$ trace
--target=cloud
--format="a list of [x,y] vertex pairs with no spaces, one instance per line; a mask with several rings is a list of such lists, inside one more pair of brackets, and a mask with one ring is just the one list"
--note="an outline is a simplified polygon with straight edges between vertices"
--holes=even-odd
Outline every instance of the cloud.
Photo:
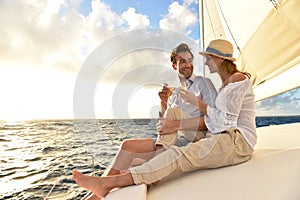
[[[33,85],[38,84],[45,92],[49,92],[46,104],[57,99],[73,99],[72,94],[65,94],[67,90],[73,92],[78,75],[90,55],[100,46],[104,44],[109,44],[91,63],[96,69],[100,68],[105,70],[103,76],[99,73],[97,78],[105,84],[115,83],[130,84],[135,80],[141,84],[144,79],[142,73],[146,74],[149,81],[154,80],[155,83],[159,83],[157,69],[162,66],[166,66],[164,72],[169,70],[169,51],[176,46],[178,41],[182,41],[187,36],[183,33],[180,38],[174,37],[174,34],[164,36],[162,42],[160,37],[163,30],[159,30],[150,34],[146,32],[142,34],[132,35],[128,41],[122,40],[112,41],[111,39],[118,35],[136,30],[141,27],[151,27],[149,17],[143,13],[139,13],[133,8],[129,8],[121,14],[116,13],[112,8],[100,0],[92,0],[90,6],[84,14],[80,13],[82,0],[24,0],[20,1],[0,0],[0,53],[1,76],[0,81],[2,89],[7,86],[7,78],[3,78],[5,73],[11,76],[20,72],[22,76],[16,76],[10,84],[10,88],[20,88],[28,93],[28,99],[38,99],[39,94],[34,91]],[[10,98],[21,101],[20,91],[14,90],[15,96],[4,94],[5,102],[10,102]],[[192,12],[188,10],[184,19],[185,23],[180,25],[180,30],[187,30],[184,24],[189,27],[192,23],[188,19]],[[183,12],[187,9],[181,5],[173,3],[168,11],[173,12],[177,5]],[[11,112],[14,104],[10,104],[11,108],[2,104],[1,110],[6,109],[7,113]],[[108,65],[102,65],[101,61],[111,54],[115,55],[107,61]],[[153,42],[160,42],[152,50]],[[54,108],[50,110],[60,113],[60,109]],[[29,110],[25,110],[23,116],[29,115]],[[10,89],[6,89],[5,93],[10,93]],[[21,109],[13,114],[17,116]],[[128,46],[128,51],[121,51]],[[88,75],[96,73],[91,70]],[[69,106],[72,102],[63,103]],[[170,14],[166,16],[171,21]],[[176,22],[181,22],[175,16]],[[63,79],[65,75],[70,77]],[[95,97],[91,94],[91,99]],[[5,118],[6,113],[2,114]],[[149,37],[153,39],[148,41]]]
[[82,38],[82,24],[84,23],[84,19],[77,13],[73,11],[67,12],[65,16],[61,17],[59,14],[60,7],[65,3],[61,1],[55,1],[57,5],[53,3],[54,1],[14,1],[5,0],[0,2],[0,23],[2,28],[0,33],[1,39],[0,51],[3,52],[0,56],[2,61],[13,62],[19,64],[26,63],[40,67],[44,66],[57,65],[63,64],[65,68],[70,68],[80,62],[81,56],[80,47],[81,49],[82,41],[78,38]]
[[148,17],[148,16],[137,13],[136,12],[135,8],[130,7],[128,10],[123,13],[122,12],[122,17],[126,20],[130,28],[131,29],[143,27],[146,27],[150,25],[150,21]]
[[[1,28],[0,33],[1,37],[0,41],[1,61],[11,62],[21,65],[25,63],[40,67],[53,66],[62,69],[72,70],[79,68],[85,58],[100,42],[120,30],[116,28],[121,26],[124,22],[122,18],[114,13],[108,6],[99,1],[92,1],[92,12],[86,17],[77,12],[71,5],[67,5],[65,1],[14,1],[4,0],[0,2],[0,22]],[[109,18],[112,20],[107,20]]]
[[299,114],[300,106],[300,97],[299,99],[300,93],[300,88],[299,88],[292,90],[262,101],[256,103],[257,113],[257,115],[262,116],[270,115],[271,112],[272,114],[273,115],[295,115]]
[[[117,34],[131,29],[150,26],[150,21],[148,16],[137,12],[134,8],[130,8],[120,15],[113,11],[111,7],[99,0],[91,0],[91,12],[85,16],[79,13],[78,8],[80,4],[80,0],[74,0],[70,1],[64,0],[53,1],[41,0],[26,0],[18,1],[2,0],[0,3],[0,23],[1,27],[0,34],[0,49],[1,53],[0,57],[1,61],[10,62],[21,65],[25,63],[34,66],[56,68],[75,71],[79,69],[87,56],[100,44]],[[187,27],[192,26],[197,21],[196,15],[186,7],[174,1],[169,8],[169,13],[160,22],[161,28],[168,29],[172,29],[181,32],[188,31]]]
[[[189,34],[191,31],[189,28],[193,26],[197,23],[197,14],[188,9],[188,5],[181,5],[176,1],[170,5],[168,10],[168,14],[164,16],[164,18],[160,20],[160,28],[165,29],[174,30],[180,32]],[[188,4],[191,1],[187,1]]]
[[121,27],[124,22],[124,20],[116,13],[109,6],[103,2],[99,0],[93,0],[91,3],[92,10],[87,19],[87,25],[91,28],[101,28],[101,31],[112,31]]
[[189,5],[194,4],[198,4],[198,0],[184,0],[184,4]]

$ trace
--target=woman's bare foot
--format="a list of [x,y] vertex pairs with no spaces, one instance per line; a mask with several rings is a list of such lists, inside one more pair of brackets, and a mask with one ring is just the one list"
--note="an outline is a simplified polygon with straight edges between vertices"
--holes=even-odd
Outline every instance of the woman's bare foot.
[[94,193],[97,197],[102,198],[106,196],[112,188],[108,188],[104,183],[104,180],[102,180],[106,177],[100,177],[85,175],[76,170],[73,170],[73,178],[79,186],[87,189]]

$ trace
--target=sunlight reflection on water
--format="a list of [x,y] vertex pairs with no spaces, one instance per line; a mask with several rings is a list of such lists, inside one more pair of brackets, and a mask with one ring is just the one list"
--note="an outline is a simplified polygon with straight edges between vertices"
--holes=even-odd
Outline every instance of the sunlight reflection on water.
[[0,195],[0,199],[20,199],[45,198],[53,186],[49,199],[79,199],[87,192],[78,187],[73,180],[71,174],[72,170],[76,168],[81,170],[85,173],[92,173],[94,170],[99,171],[98,176],[109,165],[114,155],[118,151],[118,147],[122,140],[132,137],[146,137],[143,132],[154,133],[155,122],[148,120],[129,121],[123,120],[117,122],[114,120],[100,120],[99,127],[94,127],[86,120],[80,127],[86,132],[76,132],[73,120],[49,120],[42,121],[4,122],[0,123],[0,143],[1,147],[0,152],[0,186],[1,190]]

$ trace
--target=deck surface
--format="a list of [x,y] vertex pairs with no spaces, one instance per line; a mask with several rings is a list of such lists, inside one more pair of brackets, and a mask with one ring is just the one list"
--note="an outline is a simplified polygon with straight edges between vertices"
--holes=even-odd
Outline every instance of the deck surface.
[[[258,138],[258,142],[255,147],[255,151],[251,160],[245,163],[239,165],[215,169],[199,171],[185,174],[179,178],[174,179],[162,182],[156,186],[147,187],[144,185],[120,189],[110,193],[105,199],[114,200],[123,199],[121,200],[133,199],[146,200],[187,199],[191,200],[206,199],[215,200],[220,199],[241,200],[264,200],[268,199],[277,200],[300,200],[300,190],[298,189],[300,184],[300,123],[293,124],[277,125],[259,128],[257,130]],[[135,199],[132,193],[141,195]]]

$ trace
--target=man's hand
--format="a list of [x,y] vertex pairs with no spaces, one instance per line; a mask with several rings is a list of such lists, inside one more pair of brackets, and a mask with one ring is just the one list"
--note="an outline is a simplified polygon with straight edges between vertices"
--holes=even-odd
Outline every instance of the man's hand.
[[169,97],[171,96],[174,89],[175,88],[171,88],[167,87],[168,85],[169,84],[164,84],[162,88],[158,93],[159,96],[161,100],[161,105],[159,116],[162,117],[164,116],[164,113],[167,108],[167,102]]
[[159,96],[161,100],[161,104],[166,108],[167,103],[168,99],[171,95],[172,94],[172,90],[168,87],[167,86],[169,85],[165,84],[164,84],[162,88],[158,93]]
[[158,134],[162,135],[166,134],[170,134],[178,131],[179,130],[180,120],[173,120],[165,118],[161,118],[157,119],[160,121],[156,124],[156,126]]

